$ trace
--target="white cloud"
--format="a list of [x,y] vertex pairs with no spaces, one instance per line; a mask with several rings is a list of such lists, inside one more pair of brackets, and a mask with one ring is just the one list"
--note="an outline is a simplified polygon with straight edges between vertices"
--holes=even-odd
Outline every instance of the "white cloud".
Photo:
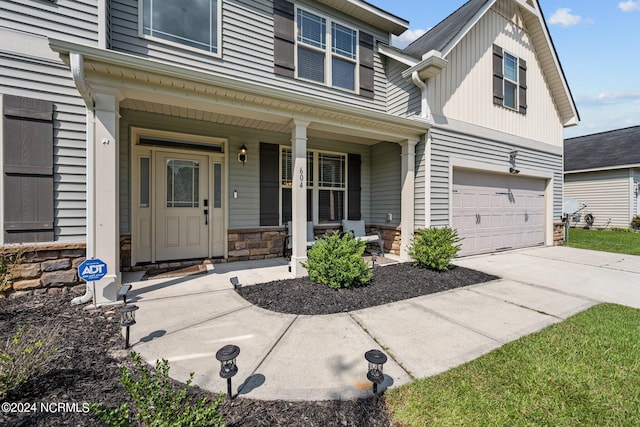
[[640,11],[640,1],[629,0],[624,2],[620,2],[618,5],[619,8],[625,12]]
[[586,106],[596,106],[626,103],[630,102],[636,104],[640,104],[640,91],[629,91],[625,92],[602,92],[595,96],[579,96],[575,99],[578,104],[582,104]]
[[403,33],[399,36],[392,36],[391,44],[395,47],[400,49],[404,48],[427,32],[421,29],[416,30],[408,30]]
[[584,21],[581,16],[572,14],[570,8],[561,8],[556,10],[550,18],[549,21],[550,24],[554,24],[561,25],[565,27],[573,26],[578,24]]

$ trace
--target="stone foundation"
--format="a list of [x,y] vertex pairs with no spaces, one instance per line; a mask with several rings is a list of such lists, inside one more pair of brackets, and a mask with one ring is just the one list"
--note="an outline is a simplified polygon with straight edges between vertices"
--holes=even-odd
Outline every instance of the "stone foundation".
[[271,227],[267,228],[260,228],[238,229],[228,230],[228,261],[256,260],[274,258],[283,256],[286,232],[284,227]]
[[563,245],[565,237],[565,223],[563,222],[555,222],[553,225],[553,245],[555,246],[559,246]]
[[0,294],[4,296],[10,295],[14,296],[38,293],[52,293],[65,292],[68,288],[83,284],[83,280],[78,278],[77,271],[78,266],[86,259],[86,244],[58,244],[19,246],[5,246],[0,249],[0,253],[4,259],[8,259],[15,254],[20,254],[18,263],[7,265],[7,272],[3,277],[2,283],[6,282]]
[[367,234],[373,234],[372,231],[379,230],[382,237],[385,253],[389,253],[395,255],[400,255],[401,233],[401,229],[399,226],[379,225],[372,224],[365,227]]

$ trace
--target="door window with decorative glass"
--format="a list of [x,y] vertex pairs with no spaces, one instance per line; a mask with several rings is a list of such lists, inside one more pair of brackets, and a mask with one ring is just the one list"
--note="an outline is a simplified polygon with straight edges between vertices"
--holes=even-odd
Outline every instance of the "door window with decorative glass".
[[[321,16],[299,8],[296,15],[297,23],[297,74],[298,78],[309,80],[353,91],[356,87],[357,46],[357,31],[341,24],[329,20]],[[326,48],[330,46],[330,51]]]
[[219,0],[139,0],[139,6],[141,11],[141,34],[175,44],[216,54],[219,50],[220,8]]

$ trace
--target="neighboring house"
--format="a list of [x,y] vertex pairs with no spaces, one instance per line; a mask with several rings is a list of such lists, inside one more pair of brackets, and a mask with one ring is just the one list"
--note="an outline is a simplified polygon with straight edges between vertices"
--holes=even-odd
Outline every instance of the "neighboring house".
[[110,266],[107,276],[96,284],[98,303],[114,300],[120,281],[120,271],[144,264],[206,258],[232,261],[280,256],[287,222],[293,221],[292,271],[301,276],[306,255],[306,221],[313,221],[317,234],[339,227],[341,219],[361,219],[382,231],[387,248],[405,258],[415,228],[451,225],[464,237],[462,255],[553,243],[553,223],[562,213],[562,130],[580,120],[537,0],[471,0],[403,51],[389,46],[390,38],[407,30],[408,22],[361,0],[212,0],[185,3],[148,0],[0,1],[0,48],[4,151],[1,243],[35,243],[43,248],[62,243],[86,244],[86,256],[103,259]]
[[584,226],[584,214],[590,213],[595,217],[594,228],[611,227],[629,227],[634,216],[640,215],[639,193],[640,179],[640,125],[626,128],[566,139],[564,147],[564,197],[576,199],[580,203],[588,203],[588,207],[582,211],[581,221],[576,226]]

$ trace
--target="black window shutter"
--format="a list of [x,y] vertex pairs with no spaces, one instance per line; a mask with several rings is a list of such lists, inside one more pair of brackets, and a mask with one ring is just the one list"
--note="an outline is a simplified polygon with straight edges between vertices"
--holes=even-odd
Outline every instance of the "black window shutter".
[[527,68],[526,61],[520,58],[518,62],[519,62],[519,112],[526,115],[527,105],[527,83],[526,74]]
[[295,46],[294,9],[294,4],[285,0],[274,0],[274,70],[275,74],[293,78],[295,74],[294,52]]
[[264,143],[260,143],[260,226],[279,226],[279,146],[275,144]]
[[361,31],[359,34],[359,70],[360,90],[360,94],[368,98],[374,98],[374,72],[373,43],[373,36],[367,33]]
[[53,104],[48,101],[15,96],[3,95],[3,156],[4,204],[4,243],[39,242],[54,241],[53,160]]
[[348,205],[347,220],[361,220],[361,156],[357,154],[348,154]]
[[503,72],[503,49],[496,45],[493,45],[493,103],[499,105],[503,105],[504,96],[503,79],[504,79]]

